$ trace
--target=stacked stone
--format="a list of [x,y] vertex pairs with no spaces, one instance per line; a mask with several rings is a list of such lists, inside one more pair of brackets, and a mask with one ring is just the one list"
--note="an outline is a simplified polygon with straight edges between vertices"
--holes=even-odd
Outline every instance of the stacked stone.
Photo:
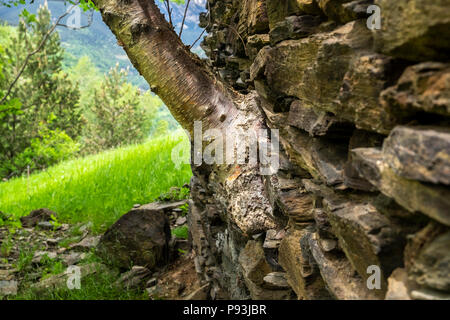
[[[216,199],[210,193],[211,210],[194,194],[192,208],[202,208],[191,225],[191,233],[203,236],[192,244],[210,258],[209,280],[215,283],[214,292],[225,291],[233,298],[291,298],[290,289],[301,299],[450,299],[450,63],[450,0],[208,0],[209,11],[201,16],[201,25],[210,32],[201,45],[218,75],[242,93],[256,91],[268,126],[273,129],[279,129],[283,155],[281,168],[276,175],[264,177],[274,214],[284,222],[281,228],[254,235],[242,234],[227,215],[226,199]],[[381,10],[381,29],[369,30],[367,7],[377,5]],[[373,265],[380,270],[379,289],[373,286]],[[215,181],[204,181],[201,185],[205,188]],[[198,272],[205,276],[204,266]]]

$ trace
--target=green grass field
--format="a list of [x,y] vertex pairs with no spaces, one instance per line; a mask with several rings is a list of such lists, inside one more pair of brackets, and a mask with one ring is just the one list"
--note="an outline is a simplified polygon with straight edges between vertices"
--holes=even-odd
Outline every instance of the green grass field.
[[130,210],[135,203],[143,204],[151,202],[174,186],[181,186],[189,181],[192,173],[189,165],[182,165],[177,169],[171,158],[172,149],[180,142],[186,148],[190,148],[186,137],[179,132],[168,136],[153,139],[143,144],[121,148],[82,158],[64,162],[27,178],[23,177],[0,183],[0,211],[19,217],[28,214],[34,209],[43,208],[49,208],[57,213],[58,221],[72,223],[92,221],[93,232],[102,232],[122,215]]

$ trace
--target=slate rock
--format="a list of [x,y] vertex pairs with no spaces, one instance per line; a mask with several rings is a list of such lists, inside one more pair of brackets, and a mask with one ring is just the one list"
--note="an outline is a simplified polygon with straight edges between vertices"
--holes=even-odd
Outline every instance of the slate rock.
[[101,238],[97,248],[98,254],[106,261],[125,269],[129,268],[133,264],[142,266],[152,269],[157,266],[163,265],[167,262],[169,255],[169,242],[171,235],[169,221],[164,210],[171,210],[181,205],[179,203],[154,203],[137,208],[132,210],[123,216],[114,224],[109,228]]

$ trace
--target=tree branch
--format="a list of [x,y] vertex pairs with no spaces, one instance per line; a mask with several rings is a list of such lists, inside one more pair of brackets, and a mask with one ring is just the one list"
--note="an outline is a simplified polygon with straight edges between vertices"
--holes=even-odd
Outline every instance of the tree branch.
[[180,39],[184,28],[185,21],[189,6],[191,0],[188,0],[186,5],[183,18],[181,26],[179,33],[179,34]]
[[201,38],[205,32],[211,24],[211,12],[210,5],[209,1],[207,1],[208,11],[208,24],[205,28],[201,33],[197,39],[188,47],[191,48],[201,39]]
[[161,98],[179,123],[186,129],[192,132],[194,127],[194,121],[204,121],[204,128],[211,127],[219,127],[237,111],[235,101],[240,95],[215,76],[196,55],[190,52],[170,26],[153,0],[128,0],[125,5],[123,1],[115,0],[94,0],[102,15],[104,21],[114,33],[126,52],[132,63],[150,85],[151,89]]
[[170,0],[165,0],[165,3],[168,14],[169,19],[169,23],[172,29],[174,29],[172,18],[172,9],[170,7]]

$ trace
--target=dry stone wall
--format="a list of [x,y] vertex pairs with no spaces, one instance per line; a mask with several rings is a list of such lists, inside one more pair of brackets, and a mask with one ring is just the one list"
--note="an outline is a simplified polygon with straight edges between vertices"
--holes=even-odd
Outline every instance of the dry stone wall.
[[[280,227],[255,234],[246,234],[230,220],[227,200],[218,196],[214,175],[194,166],[189,221],[197,272],[211,283],[210,298],[265,299],[441,299],[450,297],[450,63],[450,0],[209,0],[200,24],[209,32],[201,45],[208,57],[207,61],[221,78],[243,94],[257,93],[259,104],[269,128],[279,130],[282,149],[280,169],[276,175],[262,177],[273,215],[280,221]],[[381,9],[381,30],[369,30],[367,7],[374,4]],[[370,286],[376,284],[372,276],[377,274],[380,269],[378,289]]]

